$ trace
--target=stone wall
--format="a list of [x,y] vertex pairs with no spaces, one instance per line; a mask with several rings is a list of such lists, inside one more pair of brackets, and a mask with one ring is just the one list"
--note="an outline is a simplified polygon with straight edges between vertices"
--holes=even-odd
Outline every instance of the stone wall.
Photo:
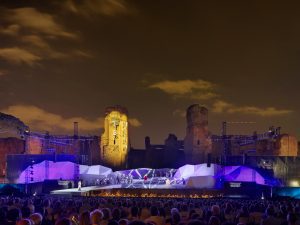
[[6,156],[9,154],[23,154],[25,151],[25,141],[17,138],[12,137],[10,138],[0,138],[0,176],[5,176],[6,164]]

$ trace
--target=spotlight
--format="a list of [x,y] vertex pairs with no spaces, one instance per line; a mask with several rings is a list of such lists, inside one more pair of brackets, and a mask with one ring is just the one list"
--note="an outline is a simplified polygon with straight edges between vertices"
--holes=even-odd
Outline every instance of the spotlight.
[[294,187],[299,187],[300,185],[299,186],[299,181],[295,180],[291,180],[289,183],[289,186]]

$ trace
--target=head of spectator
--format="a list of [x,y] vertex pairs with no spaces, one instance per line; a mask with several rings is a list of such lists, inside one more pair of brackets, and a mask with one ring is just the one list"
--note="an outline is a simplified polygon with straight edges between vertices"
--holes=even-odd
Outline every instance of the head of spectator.
[[159,211],[157,207],[155,206],[151,206],[150,208],[150,212],[151,216],[159,216]]
[[112,211],[112,220],[119,221],[121,218],[121,210],[118,208],[114,208]]
[[185,204],[181,204],[180,209],[181,212],[187,212],[188,210],[188,205],[184,203]]
[[192,220],[200,220],[200,215],[197,213],[193,213],[190,218]]
[[216,216],[211,216],[209,220],[208,225],[220,225],[221,223],[220,219]]
[[89,211],[84,211],[84,212],[80,214],[79,219],[79,225],[89,225],[91,224],[90,215]]
[[193,209],[189,211],[189,219],[191,219],[193,214],[195,214],[197,212]]
[[33,225],[41,225],[43,218],[41,214],[39,213],[32,213],[34,214],[30,215],[29,219],[33,222]]
[[123,208],[119,211],[121,211],[120,215],[120,219],[123,219],[128,217],[128,212],[129,211],[125,210],[125,208]]
[[137,218],[139,213],[139,208],[137,206],[133,206],[131,209],[131,217]]
[[31,213],[30,208],[27,206],[25,206],[21,208],[22,219],[23,218],[29,218],[29,217]]
[[205,223],[199,220],[191,220],[186,224],[189,225],[207,225]]
[[6,220],[7,212],[7,208],[5,207],[1,207],[0,210],[0,224],[5,222]]
[[16,208],[11,208],[13,209],[8,210],[7,215],[7,221],[11,222],[15,222],[14,223],[21,218],[21,214],[20,210]]
[[90,217],[91,223],[93,225],[100,225],[101,222],[103,218],[103,214],[101,210],[96,209],[95,211],[94,209],[94,211],[90,213]]
[[171,214],[175,213],[179,213],[179,210],[176,208],[172,208],[171,210]]
[[297,215],[294,213],[288,213],[287,218],[288,225],[295,225],[297,220]]
[[177,211],[174,210],[171,214],[172,224],[179,224],[179,223],[181,219],[180,215],[177,209]]
[[161,207],[157,210],[159,210],[159,214],[160,216],[165,218],[166,216],[166,212],[164,208],[162,207]]
[[119,225],[117,221],[113,220],[112,220],[108,222],[108,225]]
[[217,205],[213,205],[211,208],[212,217],[213,216],[219,216],[220,214],[220,207]]
[[50,200],[49,199],[45,199],[43,202],[43,207],[46,208],[50,206]]
[[242,206],[240,214],[241,217],[245,217],[249,216],[249,212],[247,206]]
[[57,220],[55,224],[56,225],[72,225],[72,223],[70,219],[66,218],[62,218],[62,219]]
[[267,217],[270,217],[275,215],[275,213],[274,208],[269,206],[266,210],[265,214],[266,214]]
[[126,219],[122,219],[117,223],[120,225],[128,225],[129,223],[130,222]]
[[136,220],[131,222],[130,221],[129,225],[147,225],[142,221]]
[[17,221],[16,225],[32,225],[32,221],[28,219],[22,219],[18,221]]
[[103,216],[103,220],[109,220],[111,217],[111,210],[109,208],[106,208],[102,209]]

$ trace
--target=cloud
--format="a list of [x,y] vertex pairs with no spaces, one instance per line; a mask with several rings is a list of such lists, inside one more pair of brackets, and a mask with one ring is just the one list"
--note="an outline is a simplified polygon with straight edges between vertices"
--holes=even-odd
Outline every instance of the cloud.
[[281,109],[277,109],[273,107],[262,108],[254,106],[237,106],[233,104],[226,102],[227,101],[218,100],[213,104],[212,108],[212,112],[217,113],[227,113],[231,114],[236,113],[249,114],[256,115],[264,117],[273,116],[280,116],[289,114],[293,112],[292,110]]
[[0,33],[3,34],[11,36],[15,36],[19,34],[20,28],[21,27],[17,24],[12,24],[6,27],[7,28],[2,28],[0,29]]
[[211,99],[217,96],[217,95],[214,91],[216,85],[210,82],[199,79],[197,80],[183,80],[173,81],[167,80],[155,83],[148,86],[150,88],[154,89],[158,89],[176,98],[177,97],[184,97],[197,100],[206,100]]
[[29,44],[35,46],[39,48],[47,49],[50,48],[49,44],[42,38],[37,35],[26,35],[22,37],[21,36],[21,41],[27,44]]
[[[32,66],[37,65],[36,61],[48,60],[88,58],[92,58],[92,55],[81,49],[70,49],[70,39],[77,42],[81,39],[74,33],[68,32],[62,25],[57,22],[57,18],[47,13],[42,12],[32,7],[22,7],[24,8],[9,9],[5,8],[1,10],[4,26],[0,27],[0,34],[13,36],[11,43],[13,47],[0,48],[0,58],[4,59],[9,62],[18,65],[24,64]],[[66,45],[55,45],[58,40],[62,43],[66,42]],[[56,49],[59,47],[52,47],[54,46],[61,46],[60,49]]]
[[173,116],[186,117],[186,111],[181,109],[177,109],[173,111]]
[[19,118],[33,130],[40,131],[44,131],[46,130],[50,132],[73,132],[73,123],[78,121],[80,131],[87,132],[100,131],[103,126],[103,117],[99,117],[94,120],[89,120],[82,117],[75,117],[65,118],[60,115],[54,113],[48,112],[38,107],[30,105],[14,105],[0,111],[5,113],[10,114]]
[[26,35],[21,38],[22,42],[30,45],[31,49],[35,52],[39,54],[42,58],[47,59],[66,59],[74,57],[87,58],[92,58],[92,55],[82,50],[78,50],[78,49],[70,51],[64,52],[58,51],[53,49],[42,37],[35,35]]
[[216,101],[213,105],[212,110],[214,113],[221,113],[225,112],[229,109],[233,107],[233,105],[224,101],[220,100]]
[[[1,110],[3,112],[20,118],[23,122],[29,126],[31,130],[38,131],[47,131],[55,133],[73,133],[73,122],[79,122],[79,128],[80,132],[87,133],[93,133],[96,135],[101,135],[100,131],[104,124],[104,118],[101,116],[93,120],[87,119],[83,117],[77,116],[66,118],[58,114],[53,113],[45,111],[45,110],[35,106],[31,105],[13,105]],[[138,119],[134,118],[130,118],[129,121],[130,125],[134,127],[138,127],[142,125]]]
[[190,97],[191,99],[198,100],[205,100],[212,99],[218,96],[219,95],[213,92],[206,92],[208,93],[200,92],[196,93],[198,92],[191,94]]
[[134,118],[129,118],[128,120],[129,124],[133,127],[138,127],[142,126],[142,124],[138,119]]
[[92,54],[89,53],[82,50],[75,50],[75,52],[74,50],[72,54],[75,56],[78,56],[84,58],[92,58]]
[[61,52],[53,49],[45,42],[40,37],[33,35],[28,36],[21,37],[21,41],[28,44],[26,49],[18,47],[0,48],[0,57],[8,62],[16,65],[20,65],[25,64],[31,66],[35,66],[39,62],[43,60],[52,59],[75,59],[72,57],[81,58],[91,58],[92,55],[81,50],[70,51],[66,52]]
[[[162,81],[149,85],[148,84],[148,88],[154,89],[158,89],[175,98],[182,97],[194,100],[211,100],[219,96],[216,90],[216,84],[200,79],[197,80],[184,80],[172,81],[168,80]],[[212,103],[210,102],[212,112],[217,113],[227,113],[231,114],[236,113],[254,115],[265,117],[272,116],[278,116],[285,115],[289,114],[293,112],[292,110],[282,109],[278,109],[274,107],[268,107],[264,108],[253,106],[238,106],[223,100],[217,100]],[[185,111],[180,109],[176,109],[173,113],[174,117],[175,116],[185,117]]]
[[59,51],[55,50],[53,50],[50,46],[42,37],[35,35],[26,35],[20,38],[23,43],[29,44],[27,46],[34,52],[44,59],[61,59],[69,57],[72,54],[68,53],[63,53]]
[[5,70],[1,70],[0,68],[0,77],[3,76],[7,75],[9,73]]
[[212,89],[213,86],[212,83],[202,80],[194,80],[196,81],[191,80],[187,80],[171,81],[168,80],[160,82],[150,85],[150,88],[157,88],[169,94],[176,94],[181,95],[190,93],[194,90],[207,90]]
[[8,15],[6,19],[14,24],[16,24],[21,27],[24,28],[30,29],[31,31],[40,33],[48,35],[51,37],[77,38],[77,35],[73,33],[69,32],[66,31],[61,25],[57,23],[52,15],[45,13],[43,13],[34,8],[28,7],[24,7],[26,8],[20,8],[12,9]]
[[83,15],[88,17],[92,14],[99,14],[107,16],[115,16],[124,14],[128,14],[132,12],[131,8],[125,0],[88,0],[78,1],[70,0],[66,0],[63,5],[65,9],[74,13],[77,14]]
[[24,49],[23,49],[16,47],[13,47],[9,48],[4,48],[0,49],[0,58],[1,58],[11,63],[16,64],[26,64],[32,66],[42,59],[41,58],[41,57],[30,52]]

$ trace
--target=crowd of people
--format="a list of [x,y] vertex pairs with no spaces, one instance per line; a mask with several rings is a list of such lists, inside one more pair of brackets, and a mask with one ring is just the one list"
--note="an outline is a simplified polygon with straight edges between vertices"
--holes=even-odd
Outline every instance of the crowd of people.
[[3,225],[300,225],[300,202],[296,201],[247,200],[219,199],[169,199],[147,198],[110,198],[88,197],[65,198],[61,197],[28,197],[24,198],[8,197],[2,197],[0,200],[0,224]]

